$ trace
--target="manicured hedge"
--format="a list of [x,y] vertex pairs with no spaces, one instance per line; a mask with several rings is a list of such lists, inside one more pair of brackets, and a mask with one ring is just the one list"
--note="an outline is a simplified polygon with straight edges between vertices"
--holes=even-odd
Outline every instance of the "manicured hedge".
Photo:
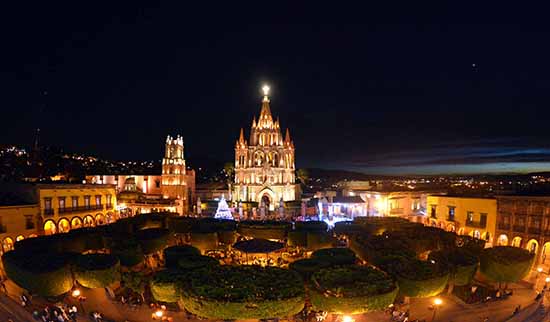
[[180,297],[180,291],[178,286],[179,280],[181,280],[184,273],[178,270],[165,269],[155,273],[151,279],[149,284],[152,296],[155,300],[163,302],[171,303],[175,303],[179,301]]
[[497,247],[488,248],[482,251],[480,257],[480,270],[486,277],[495,282],[516,282],[524,278],[529,272],[534,260],[534,255],[523,249],[509,246],[495,246]]
[[2,257],[5,272],[8,278],[31,293],[46,297],[61,295],[70,291],[73,285],[73,281],[70,266],[70,261],[74,258],[75,254],[61,253],[29,253],[22,251],[16,250],[5,253]]
[[237,240],[237,235],[236,230],[219,230],[218,232],[217,230],[218,241],[223,244],[226,245],[233,245]]
[[383,272],[372,267],[351,265],[350,266],[322,269],[312,275],[312,285],[310,293],[311,302],[314,309],[339,314],[356,314],[369,312],[377,310],[383,310],[393,303],[398,293],[398,288],[390,277]]
[[397,279],[401,294],[405,296],[421,298],[434,296],[442,292],[446,287],[449,277],[449,271],[437,264],[432,263],[428,261],[422,261],[415,259],[404,262],[398,273]]
[[189,233],[191,232],[193,227],[196,223],[198,220],[197,218],[189,217],[170,217],[168,221],[168,225],[171,230],[176,233],[185,234]]
[[74,266],[74,275],[79,284],[88,288],[104,288],[116,282],[120,281],[120,263],[117,257],[109,254],[103,254],[100,253],[96,254],[77,255]]
[[190,236],[191,238],[191,245],[199,249],[203,253],[209,250],[217,249],[218,245],[218,238],[216,232],[191,232]]
[[282,240],[286,238],[287,234],[291,227],[290,223],[285,222],[273,221],[265,221],[261,222],[257,221],[243,221],[239,223],[237,230],[240,235],[253,238],[266,239],[271,239]]
[[350,236],[358,234],[366,234],[367,232],[364,226],[358,224],[350,221],[341,221],[343,222],[339,222],[335,223],[333,230],[335,234],[340,235],[345,235],[349,237]]
[[135,235],[139,243],[144,254],[148,255],[164,249],[167,243],[170,234],[169,230],[162,228],[150,228],[137,231]]
[[436,262],[436,264],[443,265],[450,271],[449,283],[453,283],[457,286],[462,286],[470,283],[477,270],[478,264],[479,262],[477,257],[468,251],[461,248],[455,248],[441,251],[431,252],[428,258],[428,260]]
[[128,267],[134,266],[140,263],[144,260],[144,254],[139,243],[132,239],[128,239],[123,241],[117,241],[111,249],[111,254],[117,257],[122,265]]
[[213,257],[200,255],[191,255],[193,256],[188,256],[178,259],[178,268],[185,271],[193,270],[206,267],[211,267],[219,265],[219,261]]
[[326,262],[332,266],[349,265],[355,264],[356,260],[356,255],[351,249],[347,248],[323,248],[325,249],[320,249],[312,253],[311,258]]
[[331,235],[326,232],[320,231],[308,231],[306,235],[307,245],[307,249],[310,251],[314,251],[325,248],[331,248],[333,243],[333,239]]
[[326,222],[322,221],[297,221],[295,224],[295,230],[300,231],[322,231],[326,232],[328,230],[328,226]]
[[297,260],[289,264],[289,269],[293,270],[299,273],[305,281],[308,281],[312,275],[314,273],[324,268],[327,268],[331,266],[330,263],[320,260],[312,258],[308,259],[303,259]]
[[214,268],[204,269],[191,272],[185,286],[182,287],[182,305],[188,311],[201,317],[213,319],[258,319],[290,317],[300,312],[304,305],[304,288],[302,280],[296,272],[274,267],[244,266],[218,266]]
[[181,246],[174,246],[168,247],[164,249],[165,266],[169,268],[176,268],[178,265],[178,261],[182,258],[190,256],[197,256],[201,254],[200,250],[190,245],[183,245]]
[[289,231],[288,233],[288,237],[287,242],[289,246],[306,248],[307,246],[307,232],[305,231],[300,231],[294,230],[296,231]]

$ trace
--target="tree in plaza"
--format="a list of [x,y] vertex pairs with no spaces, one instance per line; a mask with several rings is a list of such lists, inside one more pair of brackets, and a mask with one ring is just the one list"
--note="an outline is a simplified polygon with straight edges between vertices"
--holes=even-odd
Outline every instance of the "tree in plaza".
[[290,317],[300,312],[304,306],[304,287],[303,282],[299,275],[294,271],[273,267],[247,266],[229,266],[223,265],[191,271],[181,287],[181,305],[188,311],[201,317],[213,319],[261,319]]
[[341,267],[321,269],[312,275],[312,286],[309,293],[314,310],[320,310],[333,313],[342,314],[356,314],[369,312],[377,310],[383,310],[393,303],[398,293],[398,288],[392,278],[385,273],[373,267],[365,266],[350,265]]
[[498,283],[500,289],[501,283],[505,283],[505,288],[507,288],[507,284],[517,282],[523,279],[529,272],[534,260],[534,254],[532,254],[528,251],[517,247],[507,246],[495,246],[497,247],[487,248],[482,251],[480,257],[480,269],[481,273],[491,280]]
[[147,277],[143,272],[135,271],[130,271],[122,273],[121,278],[121,284],[130,289],[134,292],[140,295],[143,301],[145,300],[144,295],[146,286],[149,281]]
[[103,254],[99,253],[97,254],[90,254],[80,255],[76,257],[73,270],[74,275],[79,284],[88,288],[104,288],[116,282],[120,281],[120,262],[117,257],[109,254]]
[[231,191],[233,182],[234,182],[235,166],[233,162],[228,162],[224,164],[223,170],[225,174],[228,188],[229,191]]
[[466,249],[455,247],[455,248],[432,252],[429,255],[428,260],[439,265],[443,265],[450,273],[448,284],[448,293],[451,294],[455,285],[462,286],[470,284],[477,270],[479,262],[479,258]]

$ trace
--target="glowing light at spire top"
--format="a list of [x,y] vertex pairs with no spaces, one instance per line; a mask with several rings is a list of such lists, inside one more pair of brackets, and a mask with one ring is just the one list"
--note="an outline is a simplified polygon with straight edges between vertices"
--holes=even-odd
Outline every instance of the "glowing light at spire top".
[[269,95],[270,87],[268,85],[264,85],[262,88],[262,90],[264,94],[264,96],[268,96]]

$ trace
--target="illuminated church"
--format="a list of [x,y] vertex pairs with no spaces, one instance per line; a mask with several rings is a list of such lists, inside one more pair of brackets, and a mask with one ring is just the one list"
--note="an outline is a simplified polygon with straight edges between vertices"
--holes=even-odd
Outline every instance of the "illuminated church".
[[235,180],[232,199],[237,202],[256,202],[272,209],[282,201],[293,201],[299,193],[299,188],[295,181],[295,150],[288,128],[283,138],[278,118],[275,122],[270,112],[269,87],[264,85],[263,89],[264,95],[258,120],[254,117],[248,142],[244,136],[244,132],[242,128],[235,146]]

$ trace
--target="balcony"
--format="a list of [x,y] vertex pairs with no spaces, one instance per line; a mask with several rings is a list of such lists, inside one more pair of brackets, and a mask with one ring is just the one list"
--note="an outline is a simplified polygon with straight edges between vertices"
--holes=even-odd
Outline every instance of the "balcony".
[[44,215],[46,216],[50,216],[54,214],[54,209],[52,208],[48,208],[50,209],[44,209],[43,212],[44,210]]
[[498,223],[497,227],[499,228],[497,229],[504,230],[510,230],[510,224],[508,223]]
[[108,203],[107,205],[106,203],[106,209],[113,209],[113,204],[112,203]]
[[[486,222],[481,223],[483,222],[471,221],[466,221],[465,225],[469,227],[484,228],[486,228]],[[508,227],[509,229],[509,226]]]
[[526,228],[524,225],[514,225],[513,227],[513,231],[516,232],[524,233]]
[[85,212],[93,210],[101,210],[103,209],[103,205],[99,204],[101,205],[91,205],[83,206],[71,207],[59,208],[58,211],[60,214],[65,213]]
[[528,229],[528,233],[530,234],[534,234],[539,235],[541,233],[541,229],[537,227],[529,227]]

